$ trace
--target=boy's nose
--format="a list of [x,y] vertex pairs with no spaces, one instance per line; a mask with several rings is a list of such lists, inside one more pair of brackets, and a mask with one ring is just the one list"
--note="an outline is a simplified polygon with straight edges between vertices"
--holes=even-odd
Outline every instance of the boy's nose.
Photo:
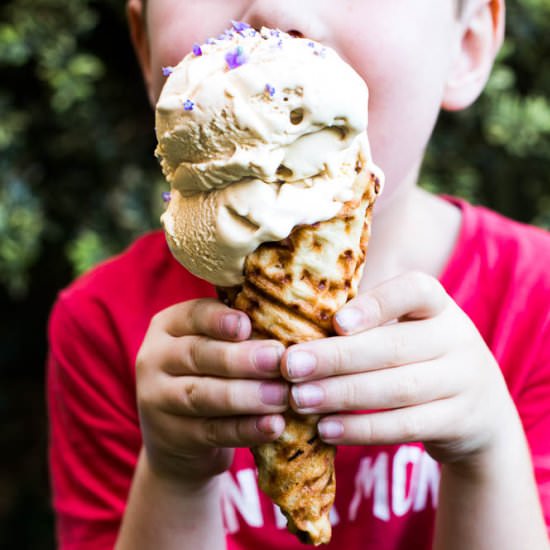
[[327,34],[328,30],[324,22],[318,0],[276,0],[256,0],[248,3],[248,7],[241,19],[258,29],[264,26],[272,28],[277,28],[297,37],[306,37],[324,43],[328,38]]

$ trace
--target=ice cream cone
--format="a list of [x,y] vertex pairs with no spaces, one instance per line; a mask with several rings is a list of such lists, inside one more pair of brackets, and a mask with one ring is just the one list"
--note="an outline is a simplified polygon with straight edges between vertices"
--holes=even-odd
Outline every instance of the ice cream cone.
[[[336,311],[355,295],[363,269],[370,232],[371,209],[380,186],[377,176],[369,172],[365,161],[360,154],[356,166],[357,175],[354,187],[354,198],[344,204],[338,215],[332,219],[312,225],[297,227],[284,241],[265,243],[246,257],[245,264],[245,280],[242,285],[230,288],[218,288],[219,294],[226,303],[245,312],[250,316],[256,337],[275,338],[286,346],[333,335],[332,318]],[[329,542],[331,537],[329,513],[334,501],[336,485],[334,470],[335,448],[319,439],[316,426],[319,416],[300,416],[290,411],[285,414],[286,429],[277,441],[254,447],[253,452],[258,470],[260,487],[278,505],[288,521],[288,528],[299,536],[302,541],[317,545]]]

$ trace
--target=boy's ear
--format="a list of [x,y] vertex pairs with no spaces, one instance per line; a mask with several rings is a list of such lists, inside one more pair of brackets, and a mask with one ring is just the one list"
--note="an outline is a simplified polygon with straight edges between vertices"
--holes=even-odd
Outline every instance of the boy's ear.
[[471,105],[481,93],[487,82],[496,56],[502,44],[504,36],[505,18],[504,0],[473,0],[467,3],[459,24],[461,29],[461,42],[455,58],[451,66],[443,95],[442,108],[451,111],[464,109]]
[[128,0],[126,9],[131,39],[137,57],[140,65],[150,102],[153,105],[151,79],[150,50],[147,30],[146,19],[144,12],[144,6],[142,0]]

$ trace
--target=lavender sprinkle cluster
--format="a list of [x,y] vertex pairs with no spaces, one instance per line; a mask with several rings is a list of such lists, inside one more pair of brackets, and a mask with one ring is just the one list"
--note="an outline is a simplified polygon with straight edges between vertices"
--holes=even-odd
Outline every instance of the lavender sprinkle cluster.
[[225,56],[225,60],[229,69],[232,70],[237,68],[245,64],[248,60],[246,55],[242,46],[237,46],[234,50],[227,52]]
[[[283,47],[282,31],[275,29],[265,29],[265,32],[259,33],[246,22],[231,20],[231,27],[225,30],[217,39],[213,38],[208,38],[204,44],[195,43],[192,47],[192,54],[196,57],[201,57],[204,53],[203,49],[205,45],[215,45],[220,41],[231,41],[238,35],[245,37],[254,37],[260,34],[265,39],[274,38],[277,42],[276,46],[279,48]],[[248,62],[248,57],[243,47],[240,45],[225,54],[225,59],[228,70],[233,70],[242,66]],[[313,50],[311,53],[324,58],[328,50],[313,41],[308,41],[307,46]],[[271,84],[267,83],[264,89],[264,94],[267,99],[273,98],[276,92],[275,88]],[[195,103],[187,98],[183,103],[183,107],[185,111],[193,111],[195,107]],[[165,77],[170,76],[174,71],[174,67],[168,66],[162,68],[162,72]]]
[[268,82],[265,87],[265,94],[271,98],[275,95],[275,88],[271,85]]

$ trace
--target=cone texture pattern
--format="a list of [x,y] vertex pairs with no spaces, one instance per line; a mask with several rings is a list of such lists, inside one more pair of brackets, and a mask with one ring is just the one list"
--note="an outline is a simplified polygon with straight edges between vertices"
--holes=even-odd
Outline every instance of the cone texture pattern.
[[[346,202],[334,218],[313,225],[296,227],[288,237],[281,241],[262,244],[245,259],[245,284],[229,288],[218,288],[219,295],[225,303],[247,313],[251,319],[255,338],[275,338],[287,346],[333,335],[332,316],[348,301],[356,295],[364,265],[370,231],[372,207],[381,187],[379,178],[370,169],[361,151],[356,162],[353,199]],[[336,487],[334,465],[336,447],[324,443],[317,435],[318,415],[302,416],[289,411],[285,414],[286,430],[275,442],[264,444],[252,449],[258,470],[260,488],[278,505],[288,521],[288,528],[304,542],[316,545],[329,543],[331,536],[329,513],[334,501]]]

